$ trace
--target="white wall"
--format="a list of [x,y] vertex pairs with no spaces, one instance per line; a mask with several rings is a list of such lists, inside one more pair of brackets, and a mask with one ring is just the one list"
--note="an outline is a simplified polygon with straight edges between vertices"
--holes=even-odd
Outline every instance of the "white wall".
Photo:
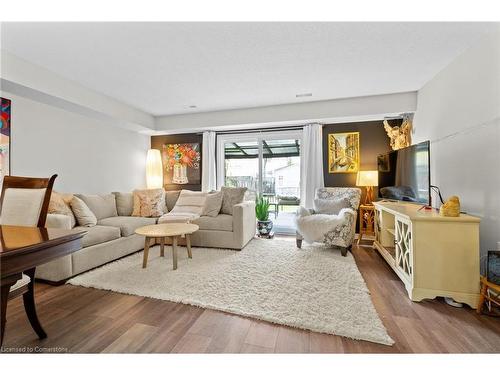
[[487,250],[496,250],[500,234],[500,30],[496,34],[478,43],[464,53],[424,86],[418,93],[417,108],[414,120],[415,133],[413,139],[415,143],[426,140],[431,140],[431,179],[433,184],[439,186],[444,196],[458,195],[464,211],[481,217],[481,248],[483,257]]
[[114,191],[128,191],[145,186],[145,167],[146,153],[150,146],[150,137],[113,126],[101,121],[24,98],[4,91],[2,95],[12,100],[12,117],[11,174],[25,176],[49,176],[54,173],[58,174],[55,186],[56,190],[64,192],[103,193]]

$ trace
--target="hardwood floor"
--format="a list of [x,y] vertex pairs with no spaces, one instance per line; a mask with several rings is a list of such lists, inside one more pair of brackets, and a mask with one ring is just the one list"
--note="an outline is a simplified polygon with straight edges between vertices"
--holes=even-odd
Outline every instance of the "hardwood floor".
[[396,342],[392,347],[291,328],[226,313],[164,301],[69,285],[55,287],[40,283],[36,283],[36,295],[39,317],[48,335],[47,339],[39,341],[31,328],[24,312],[21,299],[11,300],[8,306],[7,323],[3,352],[30,347],[34,351],[76,352],[91,353],[107,352],[184,353],[459,353],[500,353],[500,319],[477,314],[470,308],[455,308],[447,305],[441,299],[416,303],[409,301],[402,283],[370,245],[353,247],[353,254],[360,270],[371,292],[373,302],[389,334]]

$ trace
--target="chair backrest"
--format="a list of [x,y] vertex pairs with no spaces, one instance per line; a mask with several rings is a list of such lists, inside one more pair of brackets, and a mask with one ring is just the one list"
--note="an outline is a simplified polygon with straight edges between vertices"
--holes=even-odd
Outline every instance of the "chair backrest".
[[352,209],[356,211],[358,210],[361,197],[361,189],[357,188],[345,187],[324,187],[322,188],[318,188],[315,193],[317,199],[330,199],[335,200],[346,199],[349,203]]
[[57,175],[54,175],[49,178],[35,178],[27,177],[5,176],[3,180],[2,190],[0,200],[0,224],[5,225],[11,225],[39,227],[44,227],[45,225],[50,198],[54,182]]

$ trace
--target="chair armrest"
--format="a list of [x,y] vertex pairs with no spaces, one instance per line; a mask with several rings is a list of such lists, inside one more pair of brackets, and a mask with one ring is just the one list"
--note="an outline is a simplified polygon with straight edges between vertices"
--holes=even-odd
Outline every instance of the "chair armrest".
[[69,216],[60,214],[48,214],[46,220],[46,227],[49,228],[71,229],[72,229],[71,223],[71,219]]
[[351,246],[354,240],[356,224],[357,212],[351,209],[342,209],[340,213],[343,213],[344,221],[340,224],[335,227],[335,229],[329,232],[325,236],[325,243],[332,246],[348,247]]
[[247,201],[242,203],[234,205],[233,208],[233,230],[235,238],[240,242],[243,247],[249,240],[255,236],[256,230],[256,221],[255,206],[255,202]]

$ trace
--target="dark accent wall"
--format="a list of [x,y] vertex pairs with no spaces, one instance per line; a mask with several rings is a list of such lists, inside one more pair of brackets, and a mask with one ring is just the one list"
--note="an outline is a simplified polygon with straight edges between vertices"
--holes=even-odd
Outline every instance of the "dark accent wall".
[[[200,143],[200,153],[201,155],[202,138],[202,134],[190,133],[188,134],[179,134],[171,135],[151,136],[151,148],[155,149],[159,149],[161,151],[164,144],[179,143]],[[201,184],[188,184],[184,185],[174,184],[164,185],[165,190],[179,190],[184,189],[196,191],[201,191]],[[200,159],[200,177],[201,175],[203,166]]]
[[[356,186],[356,179],[357,173],[328,173],[328,135],[332,133],[355,132],[359,132],[360,136],[359,140],[360,144],[360,170],[377,170],[377,155],[391,151],[389,139],[384,129],[383,121],[371,121],[369,122],[359,122],[336,124],[328,124],[323,126],[323,162],[324,182],[326,187],[352,187]],[[364,200],[365,189],[362,187]],[[378,195],[374,190],[374,198]]]

